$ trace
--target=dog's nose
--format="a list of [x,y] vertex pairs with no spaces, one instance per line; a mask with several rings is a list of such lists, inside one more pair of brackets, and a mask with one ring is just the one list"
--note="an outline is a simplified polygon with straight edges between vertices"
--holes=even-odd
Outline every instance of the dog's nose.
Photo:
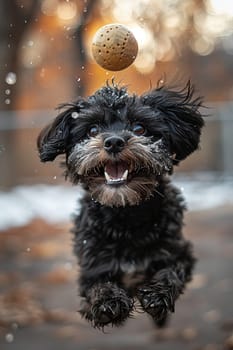
[[121,152],[125,145],[125,142],[123,138],[118,136],[111,136],[107,138],[106,138],[104,142],[104,148],[107,152],[112,153],[116,153]]

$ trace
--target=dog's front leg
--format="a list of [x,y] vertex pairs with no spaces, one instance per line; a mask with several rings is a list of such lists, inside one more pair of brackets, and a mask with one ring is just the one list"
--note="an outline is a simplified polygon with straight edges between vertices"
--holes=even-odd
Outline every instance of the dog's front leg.
[[141,304],[144,311],[151,315],[153,319],[158,326],[162,326],[166,321],[168,314],[175,311],[175,302],[184,289],[186,281],[184,274],[184,270],[182,264],[178,264],[177,266],[165,268],[157,272],[154,276],[150,281],[146,281],[143,285],[138,288],[137,292],[137,296]]
[[108,324],[118,326],[122,325],[125,320],[129,317],[131,312],[133,308],[133,299],[128,296],[125,290],[119,287],[116,283],[110,282],[98,282],[93,285],[85,291],[85,295],[82,300],[81,305],[80,314],[84,317],[91,322],[94,327],[101,328]]

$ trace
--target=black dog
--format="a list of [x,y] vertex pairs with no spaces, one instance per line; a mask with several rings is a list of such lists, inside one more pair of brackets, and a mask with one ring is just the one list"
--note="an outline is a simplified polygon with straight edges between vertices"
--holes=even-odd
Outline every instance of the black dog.
[[173,172],[173,167],[198,148],[201,129],[204,123],[199,111],[202,99],[193,97],[194,89],[189,83],[181,90],[174,90],[164,87],[159,87],[141,96],[129,95],[126,88],[117,86],[113,81],[112,85],[108,84],[86,99],[80,98],[74,103],[63,105],[66,109],[55,120],[42,131],[38,139],[38,145],[41,161],[51,161],[61,154],[65,154],[66,175],[74,184],[81,183],[86,190],[86,194],[82,201],[82,209],[80,215],[76,217],[74,232],[75,250],[81,269],[79,281],[82,300],[80,313],[96,327],[102,327],[108,324],[120,325],[131,315],[134,308],[134,297],[138,299],[143,310],[151,315],[156,324],[160,326],[164,324],[169,313],[174,311],[175,301],[183,291],[186,283],[190,281],[195,259],[192,253],[192,246],[182,237],[184,203],[180,192],[169,183],[168,175]]

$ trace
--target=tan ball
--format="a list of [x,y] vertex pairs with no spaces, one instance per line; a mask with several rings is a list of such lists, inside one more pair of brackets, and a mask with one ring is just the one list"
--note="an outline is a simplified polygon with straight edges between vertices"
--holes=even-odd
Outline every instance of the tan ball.
[[92,46],[92,50],[93,56],[97,63],[103,68],[107,70],[113,71],[117,71],[122,70],[126,68],[132,64],[135,59],[137,55],[138,49],[138,45],[136,40],[134,36],[130,30],[124,26],[120,24],[109,24],[100,28],[96,33],[93,39]]

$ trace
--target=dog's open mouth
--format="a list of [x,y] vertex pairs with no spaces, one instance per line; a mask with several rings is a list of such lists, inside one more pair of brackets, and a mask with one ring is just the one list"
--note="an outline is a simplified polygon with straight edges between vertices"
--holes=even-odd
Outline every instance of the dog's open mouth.
[[116,162],[108,161],[105,166],[104,169],[104,174],[107,186],[108,185],[121,185],[127,182],[128,174],[129,172],[127,163],[123,162]]
[[130,183],[133,179],[138,178],[145,178],[151,178],[151,176],[156,177],[156,174],[151,167],[140,166],[139,164],[129,163],[121,160],[115,161],[111,160],[107,160],[103,165],[103,163],[93,168],[89,169],[85,176],[89,177],[93,182],[95,178],[99,183],[104,180],[105,184],[109,186],[121,186]]

